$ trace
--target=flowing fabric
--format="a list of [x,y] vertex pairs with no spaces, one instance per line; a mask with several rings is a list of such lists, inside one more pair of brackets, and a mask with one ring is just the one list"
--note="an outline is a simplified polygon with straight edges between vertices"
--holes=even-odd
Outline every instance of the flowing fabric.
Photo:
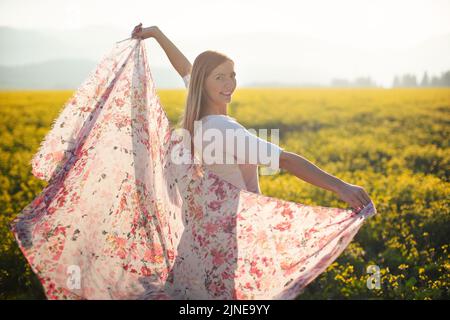
[[64,106],[31,162],[33,175],[50,183],[12,222],[11,229],[24,255],[41,282],[48,299],[294,299],[342,253],[366,219],[377,212],[373,203],[358,211],[318,206],[310,206],[266,196],[241,189],[222,179],[202,164],[172,162],[173,156],[191,155],[170,123],[161,105],[150,70],[144,41],[132,39],[115,44]]

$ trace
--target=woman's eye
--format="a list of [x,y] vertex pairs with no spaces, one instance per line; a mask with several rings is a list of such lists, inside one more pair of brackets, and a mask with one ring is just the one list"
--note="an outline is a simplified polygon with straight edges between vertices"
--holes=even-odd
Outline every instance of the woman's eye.
[[[220,76],[215,79],[218,80],[219,80],[223,78],[224,77]],[[232,78],[236,78],[236,75],[233,75]]]

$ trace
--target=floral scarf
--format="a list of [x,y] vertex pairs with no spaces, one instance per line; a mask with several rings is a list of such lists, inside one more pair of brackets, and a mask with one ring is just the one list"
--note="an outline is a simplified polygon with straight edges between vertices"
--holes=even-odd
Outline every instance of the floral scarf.
[[358,211],[300,204],[242,190],[222,179],[201,164],[178,164],[170,160],[172,155],[182,156],[189,154],[171,126],[158,97],[148,61],[144,41],[131,39],[115,44],[64,106],[31,162],[33,175],[49,182],[42,192],[21,212],[10,226],[21,250],[42,284],[48,299],[294,299],[343,252],[367,218],[377,213],[373,203]]

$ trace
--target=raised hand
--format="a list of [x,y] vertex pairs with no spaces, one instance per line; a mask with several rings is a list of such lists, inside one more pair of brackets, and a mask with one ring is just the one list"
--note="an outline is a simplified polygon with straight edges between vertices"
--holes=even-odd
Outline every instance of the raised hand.
[[140,25],[135,26],[135,27],[132,32],[131,37],[134,39],[141,39],[141,40],[153,37],[155,37],[158,32],[159,32],[159,28],[157,26],[153,26],[145,28],[142,28],[142,23],[138,24]]

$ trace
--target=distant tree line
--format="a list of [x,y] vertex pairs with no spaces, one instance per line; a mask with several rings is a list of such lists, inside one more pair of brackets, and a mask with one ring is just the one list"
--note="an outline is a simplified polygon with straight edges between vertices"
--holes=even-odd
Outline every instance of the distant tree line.
[[[393,80],[392,87],[450,87],[450,71],[442,72],[440,76],[434,76],[430,77],[427,71],[425,71],[420,81],[417,78],[415,74],[410,74],[396,75]],[[358,77],[352,81],[342,78],[333,78],[330,85],[334,87],[380,87],[369,77]]]
[[450,71],[443,72],[440,76],[434,76],[430,77],[426,71],[425,71],[419,83],[415,75],[411,74],[406,74],[399,76],[395,76],[393,82],[392,87],[446,87],[450,86]]
[[355,78],[352,82],[346,79],[338,78],[332,79],[331,84],[331,86],[336,87],[378,87],[378,85],[369,77],[357,77],[359,78]]

